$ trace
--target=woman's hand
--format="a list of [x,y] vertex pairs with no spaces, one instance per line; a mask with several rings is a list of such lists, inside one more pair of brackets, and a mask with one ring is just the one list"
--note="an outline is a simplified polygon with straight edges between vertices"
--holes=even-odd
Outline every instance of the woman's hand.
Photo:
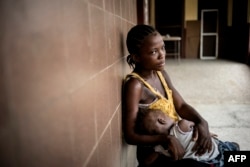
[[167,138],[168,141],[167,142],[168,152],[170,153],[174,160],[179,160],[183,158],[185,151],[183,147],[178,140],[179,139],[175,139],[177,138],[171,135],[168,135]]
[[210,152],[212,148],[212,144],[211,137],[210,133],[208,129],[208,125],[206,121],[205,121],[202,123],[196,124],[194,128],[194,133],[193,139],[197,139],[195,144],[192,150],[192,151],[196,151],[196,155],[202,155],[208,151],[209,152]]
[[210,132],[210,136],[214,138],[217,138],[219,136],[217,134]]

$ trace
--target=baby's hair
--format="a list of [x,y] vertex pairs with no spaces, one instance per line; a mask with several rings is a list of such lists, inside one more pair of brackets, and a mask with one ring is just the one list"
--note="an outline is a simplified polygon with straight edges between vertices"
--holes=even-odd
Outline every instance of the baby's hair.
[[132,58],[131,54],[138,54],[141,46],[143,44],[145,37],[147,37],[149,35],[157,32],[156,29],[151,26],[147,25],[136,25],[129,31],[127,35],[127,39],[126,42],[128,51],[130,54],[127,58],[127,62],[131,68],[132,67],[134,70],[135,66],[135,62]]
[[147,110],[144,110],[140,109],[137,115],[135,131],[136,129],[137,133],[141,134],[145,134],[146,133],[146,129],[144,124],[144,120],[148,113],[147,114]]
[[[154,118],[151,117],[152,113],[157,115],[155,110],[151,109],[140,109],[137,115],[136,125],[136,129],[134,129],[138,132],[136,133],[143,134],[147,134],[151,135],[153,133],[151,132],[150,131],[149,127],[152,127],[155,121],[154,122]],[[149,119],[146,118],[153,118],[151,119],[147,120]]]

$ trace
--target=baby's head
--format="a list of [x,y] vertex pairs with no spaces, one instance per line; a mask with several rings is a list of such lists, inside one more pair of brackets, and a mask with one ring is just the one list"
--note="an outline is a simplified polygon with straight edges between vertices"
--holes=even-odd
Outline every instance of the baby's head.
[[156,109],[147,109],[149,110],[144,110],[139,112],[138,117],[137,123],[138,129],[139,132],[145,134],[153,135],[158,134],[168,134],[170,127],[174,124],[174,120],[172,119],[160,110]]

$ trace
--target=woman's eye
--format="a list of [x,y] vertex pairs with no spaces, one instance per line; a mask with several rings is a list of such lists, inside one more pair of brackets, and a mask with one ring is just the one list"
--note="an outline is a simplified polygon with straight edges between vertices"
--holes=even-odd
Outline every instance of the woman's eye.
[[156,54],[156,52],[158,51],[154,50],[150,53],[155,54]]

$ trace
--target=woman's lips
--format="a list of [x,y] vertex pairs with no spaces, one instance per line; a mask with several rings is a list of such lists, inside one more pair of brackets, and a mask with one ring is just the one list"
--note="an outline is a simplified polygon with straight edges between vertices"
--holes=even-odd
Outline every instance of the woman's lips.
[[164,66],[165,64],[165,62],[162,62],[157,65],[159,66]]

